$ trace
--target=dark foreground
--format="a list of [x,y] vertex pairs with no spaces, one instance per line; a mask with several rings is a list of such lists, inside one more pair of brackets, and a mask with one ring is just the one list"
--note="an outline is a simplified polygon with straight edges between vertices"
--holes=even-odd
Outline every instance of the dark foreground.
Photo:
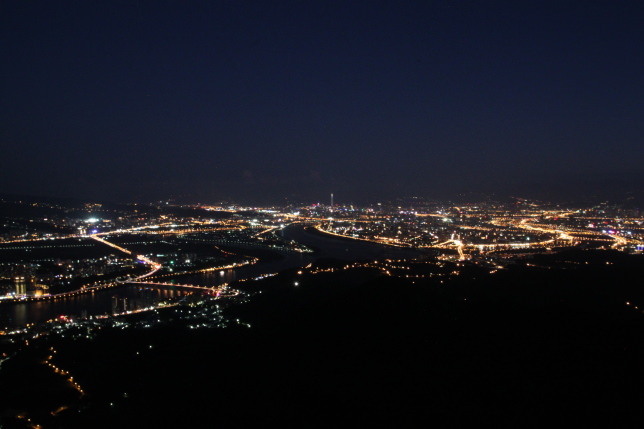
[[[0,376],[3,427],[30,427],[23,414],[44,428],[183,427],[239,427],[248,425],[314,427],[361,426],[377,423],[391,427],[448,427],[488,423],[508,427],[541,427],[554,424],[637,425],[644,392],[644,315],[633,307],[644,303],[642,258],[607,252],[585,252],[541,259],[541,269],[518,267],[492,275],[472,270],[445,284],[411,282],[381,276],[367,269],[306,276],[293,288],[294,270],[255,285],[264,291],[246,304],[230,307],[229,317],[250,323],[252,327],[235,326],[224,329],[189,330],[176,326],[163,326],[149,330],[102,331],[92,340],[49,339],[4,364]],[[52,346],[58,351],[52,361],[73,375],[87,394],[82,397],[40,363]]]

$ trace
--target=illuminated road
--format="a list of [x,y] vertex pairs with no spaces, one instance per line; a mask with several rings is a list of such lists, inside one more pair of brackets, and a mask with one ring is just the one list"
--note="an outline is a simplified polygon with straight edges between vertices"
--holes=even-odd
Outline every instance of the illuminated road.
[[327,230],[321,229],[321,225],[317,225],[313,227],[320,232],[326,234],[343,238],[348,239],[359,241],[363,241],[382,245],[386,245],[398,247],[410,247],[412,246],[397,239],[387,237],[383,237],[375,236],[374,239],[370,239],[355,237],[348,235],[337,233]]
[[[589,239],[609,239],[615,242],[610,246],[616,249],[620,249],[626,246],[640,244],[640,241],[632,238],[626,238],[615,233],[599,232],[580,228],[572,229],[559,226],[554,227],[542,225],[529,225],[536,219],[530,218],[526,218],[512,224],[518,227],[529,230],[555,235],[558,240],[570,241],[570,246],[574,244],[575,237],[571,234],[582,235]],[[558,215],[561,217],[572,214],[570,212],[565,212]]]

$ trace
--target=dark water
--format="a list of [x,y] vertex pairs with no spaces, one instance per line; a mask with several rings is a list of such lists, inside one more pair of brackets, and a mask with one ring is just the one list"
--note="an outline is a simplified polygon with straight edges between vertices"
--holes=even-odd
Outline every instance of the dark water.
[[74,296],[56,300],[19,303],[3,303],[0,307],[0,327],[9,328],[23,326],[28,323],[40,323],[63,315],[76,317],[83,316],[112,314],[113,310],[120,312],[127,310],[134,310],[155,305],[162,301],[172,301],[195,292],[185,289],[169,287],[155,288],[136,285],[123,285],[117,287],[86,294]]
[[283,230],[283,238],[290,240],[294,240],[301,243],[319,250],[316,256],[346,260],[353,260],[368,259],[375,260],[383,258],[414,258],[419,256],[423,253],[416,249],[387,246],[360,240],[345,239],[319,233],[314,233],[306,231],[304,227],[299,225],[291,225]]
[[267,274],[276,273],[291,268],[304,266],[314,259],[311,255],[296,253],[281,253],[282,259],[266,262],[260,262],[256,264],[237,268],[218,271],[211,271],[203,273],[182,275],[178,275],[173,277],[176,283],[181,284],[187,284],[203,286],[215,286],[224,283],[231,283],[235,281],[252,278]]
[[[315,254],[281,253],[281,259],[262,262],[252,265],[220,271],[213,271],[197,274],[179,275],[163,281],[204,286],[214,286],[239,280],[257,277],[261,275],[279,272],[286,269],[304,266],[318,258],[333,258],[346,260],[390,258],[412,258],[420,255],[417,250],[387,246],[361,241],[354,241],[316,234],[306,231],[303,226],[293,225],[284,229],[282,233],[285,239],[294,240],[318,250]],[[53,301],[43,301],[0,305],[0,327],[15,327],[34,322],[41,322],[64,315],[83,316],[111,314],[117,297],[118,310],[123,310],[123,305],[127,305],[129,310],[150,306],[160,301],[179,299],[190,292],[186,289],[168,287],[156,288],[143,287],[136,285],[126,285],[119,287]]]

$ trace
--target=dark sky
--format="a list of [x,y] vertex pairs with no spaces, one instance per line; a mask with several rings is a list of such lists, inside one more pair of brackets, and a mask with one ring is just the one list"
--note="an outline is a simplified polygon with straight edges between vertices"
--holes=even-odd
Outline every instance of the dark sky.
[[549,193],[555,196],[606,190],[641,189],[644,183],[644,15],[638,1],[479,1],[391,2],[367,1],[129,1],[125,2],[1,0],[0,5],[0,102],[1,192],[116,200],[149,199],[176,196],[204,202],[226,197],[241,200],[281,201],[286,197],[307,201],[326,200],[333,191],[337,202],[392,198],[399,195],[446,197],[461,192]]

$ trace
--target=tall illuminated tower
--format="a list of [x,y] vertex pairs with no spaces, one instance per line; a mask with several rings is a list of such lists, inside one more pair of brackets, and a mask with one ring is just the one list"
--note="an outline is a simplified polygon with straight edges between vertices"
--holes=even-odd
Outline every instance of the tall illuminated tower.
[[25,296],[27,293],[27,282],[25,277],[23,276],[17,276],[14,278],[15,292],[16,296]]
[[332,192],[330,195],[330,210],[333,211],[334,205],[334,196]]

